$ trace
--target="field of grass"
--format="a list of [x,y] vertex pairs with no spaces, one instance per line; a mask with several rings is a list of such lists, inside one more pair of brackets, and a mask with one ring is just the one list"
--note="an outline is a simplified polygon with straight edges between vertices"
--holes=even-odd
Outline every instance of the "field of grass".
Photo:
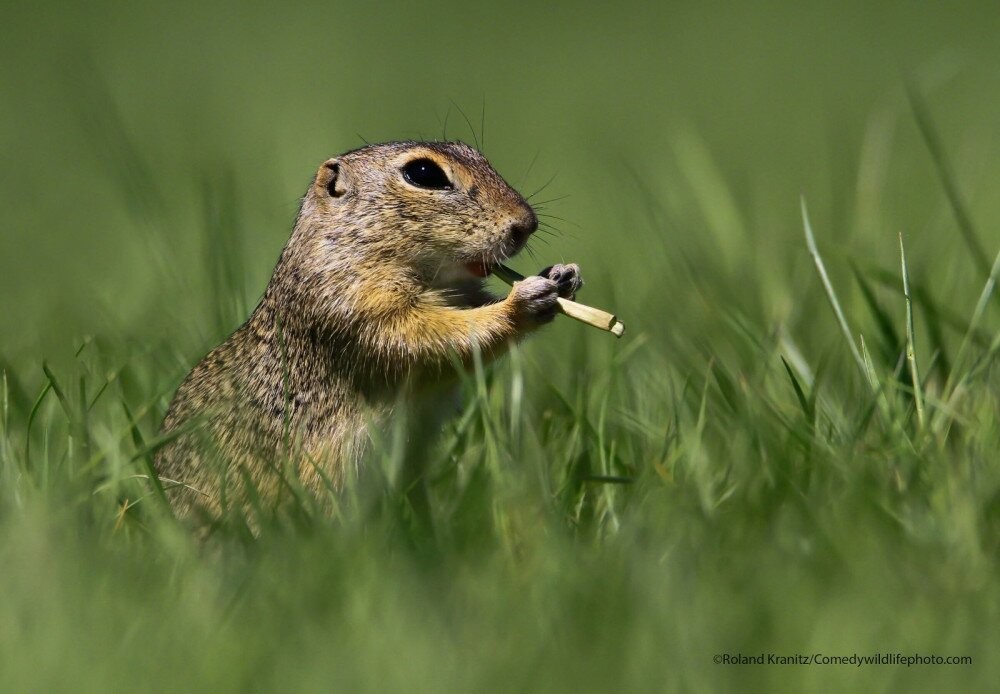
[[[699,3],[509,6],[469,3],[160,3],[10,3],[0,11],[0,138],[4,154],[0,206],[0,691],[210,690],[215,691],[718,691],[986,691],[1000,679],[995,626],[1000,622],[1000,298],[994,287],[1000,243],[1000,14],[988,3],[966,3],[961,13],[926,3],[787,3],[768,1],[737,7]],[[172,391],[194,363],[246,317],[263,290],[312,172],[327,157],[367,141],[445,136],[478,142],[503,175],[537,204],[548,227],[512,265],[526,274],[558,260],[578,261],[588,282],[579,299],[617,312],[629,329],[621,341],[563,319],[463,384],[464,408],[425,446],[400,415],[374,438],[365,469],[325,516],[300,503],[262,524],[256,538],[236,521],[201,545],[166,517],[145,472]],[[971,665],[717,665],[714,656],[869,655],[971,656]],[[402,470],[424,457],[430,517],[413,514]]]

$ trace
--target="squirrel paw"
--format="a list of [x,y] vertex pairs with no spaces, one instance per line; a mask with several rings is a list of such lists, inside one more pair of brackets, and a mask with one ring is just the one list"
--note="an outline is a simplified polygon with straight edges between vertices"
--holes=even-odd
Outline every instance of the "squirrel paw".
[[557,300],[559,296],[559,285],[553,280],[540,276],[531,276],[515,284],[508,297],[513,307],[517,320],[530,326],[546,323],[554,318],[557,307]]
[[576,293],[584,284],[578,264],[557,264],[548,267],[539,272],[539,276],[544,277],[556,283],[558,287],[558,296],[564,298],[573,299]]

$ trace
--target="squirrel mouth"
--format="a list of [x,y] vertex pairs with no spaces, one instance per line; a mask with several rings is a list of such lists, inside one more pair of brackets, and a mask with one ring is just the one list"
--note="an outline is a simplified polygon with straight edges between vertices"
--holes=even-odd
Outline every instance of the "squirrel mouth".
[[484,278],[490,274],[490,268],[482,261],[468,262],[464,266],[471,274],[477,277]]
[[478,282],[487,278],[496,264],[483,259],[472,261],[459,261],[451,263],[445,263],[438,267],[428,281],[429,286],[440,289],[452,290],[458,287],[466,286],[470,282]]

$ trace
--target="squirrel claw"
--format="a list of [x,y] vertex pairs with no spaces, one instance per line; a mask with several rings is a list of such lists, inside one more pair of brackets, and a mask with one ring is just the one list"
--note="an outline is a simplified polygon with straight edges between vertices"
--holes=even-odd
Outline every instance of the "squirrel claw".
[[564,298],[571,299],[575,298],[576,292],[585,284],[580,274],[580,270],[578,264],[572,263],[570,264],[557,264],[547,267],[539,272],[539,276],[544,277],[555,282],[558,288],[558,296]]

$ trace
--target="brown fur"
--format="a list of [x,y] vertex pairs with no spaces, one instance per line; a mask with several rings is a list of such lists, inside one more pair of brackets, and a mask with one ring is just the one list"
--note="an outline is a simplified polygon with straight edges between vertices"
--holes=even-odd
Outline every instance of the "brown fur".
[[[518,252],[537,224],[533,210],[474,149],[460,143],[401,142],[367,146],[323,163],[303,200],[295,226],[262,299],[248,321],[193,369],[176,393],[163,424],[163,433],[178,436],[157,454],[156,466],[175,508],[184,515],[197,506],[217,513],[223,496],[231,503],[246,504],[249,480],[267,503],[274,500],[287,472],[279,461],[294,461],[292,471],[307,489],[318,492],[328,481],[339,486],[349,463],[357,458],[366,439],[365,426],[410,382],[439,382],[451,373],[450,358],[470,360],[476,348],[488,359],[501,354],[509,344],[553,317],[557,295],[570,296],[580,285],[576,266],[556,266],[553,280],[538,275],[521,282],[503,299],[490,296],[465,264],[476,262],[491,264]],[[404,164],[420,158],[432,159],[446,173],[454,188],[437,190],[413,186],[400,174]]]

